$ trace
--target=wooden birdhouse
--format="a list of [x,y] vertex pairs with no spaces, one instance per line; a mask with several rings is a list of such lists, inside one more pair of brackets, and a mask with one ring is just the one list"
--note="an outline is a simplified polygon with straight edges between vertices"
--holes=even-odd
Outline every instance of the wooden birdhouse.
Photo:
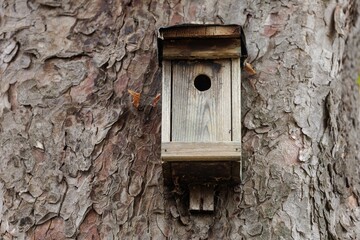
[[188,186],[190,193],[190,210],[214,211],[214,186],[220,183],[239,183],[241,178],[241,66],[247,54],[245,40],[240,25],[179,25],[159,29],[158,42],[159,63],[162,67],[162,116],[161,155],[163,166],[165,183],[173,186],[180,185]]

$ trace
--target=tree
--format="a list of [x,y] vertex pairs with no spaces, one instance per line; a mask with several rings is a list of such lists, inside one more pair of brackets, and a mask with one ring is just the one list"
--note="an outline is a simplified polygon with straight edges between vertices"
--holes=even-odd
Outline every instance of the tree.
[[[359,117],[359,99],[356,81],[359,71],[360,33],[359,6],[355,0],[301,1],[204,1],[123,1],[119,0],[75,1],[36,0],[26,1],[4,0],[0,11],[1,81],[0,121],[1,125],[0,198],[1,239],[257,239],[354,239],[360,236]],[[133,110],[127,89],[141,92],[143,105],[149,104],[150,99],[162,90],[156,52],[156,28],[187,22],[231,24],[243,24],[248,43],[249,59],[259,72],[254,76],[243,75],[242,93],[244,178],[242,184],[234,188],[225,186],[218,188],[215,214],[190,214],[184,206],[185,198],[177,193],[164,191],[160,158],[160,109],[150,112]]]

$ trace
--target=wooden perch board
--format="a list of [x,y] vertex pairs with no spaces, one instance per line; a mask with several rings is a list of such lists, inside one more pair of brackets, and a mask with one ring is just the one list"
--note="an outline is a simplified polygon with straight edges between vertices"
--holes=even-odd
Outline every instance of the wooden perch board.
[[210,161],[240,161],[241,150],[239,142],[169,142],[167,143],[162,143],[162,147],[161,154],[163,160],[171,162],[172,161],[199,161],[203,160]]

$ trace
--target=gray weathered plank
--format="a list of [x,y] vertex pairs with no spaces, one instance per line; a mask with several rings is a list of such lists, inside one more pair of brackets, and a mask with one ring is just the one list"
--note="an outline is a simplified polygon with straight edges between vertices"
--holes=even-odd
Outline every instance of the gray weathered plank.
[[[231,65],[230,60],[219,60],[217,61],[173,61],[172,114],[172,141],[189,142],[198,142],[231,141],[231,90],[230,86],[231,82],[230,67]],[[206,91],[199,91],[194,86],[194,78],[201,74],[206,74],[211,80],[211,88]]]
[[227,142],[162,142],[161,153],[162,159],[165,161],[227,161],[231,160],[236,161],[240,161],[241,150],[240,147],[240,142]]
[[191,25],[193,26],[188,26],[164,28],[160,29],[160,37],[165,39],[180,38],[188,38],[190,37],[205,38],[209,37],[214,38],[240,38],[240,27],[237,25],[229,25],[225,26],[217,25],[207,25],[209,26],[201,25]]
[[171,135],[170,137],[171,131],[171,81],[172,83],[171,74],[171,61],[164,60],[162,64],[162,125],[161,138],[162,142],[167,142],[171,140]]
[[236,58],[240,57],[241,48],[240,43],[240,39],[177,39],[173,40],[168,40],[164,41],[163,46],[163,50],[162,54],[163,59],[215,59],[232,58]]
[[232,59],[232,72],[231,70],[232,76],[231,75],[232,83],[232,133],[232,140],[235,141],[241,142],[241,78],[240,63],[240,59],[238,58],[236,59]]
[[214,186],[208,185],[191,185],[193,186],[189,186],[189,209],[193,211],[214,211]]
[[[232,66],[231,70],[232,76],[232,141],[234,141],[239,142],[240,146],[240,150],[241,148],[241,77],[240,60],[241,59],[237,58],[236,59],[232,59]],[[242,178],[242,161],[240,161],[240,166],[239,171],[240,181]]]

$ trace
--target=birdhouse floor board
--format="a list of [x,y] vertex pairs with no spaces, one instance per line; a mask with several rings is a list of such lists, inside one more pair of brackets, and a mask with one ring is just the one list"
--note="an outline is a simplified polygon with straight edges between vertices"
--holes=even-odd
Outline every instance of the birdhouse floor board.
[[164,179],[167,184],[171,185],[172,182],[175,182],[180,185],[198,184],[205,183],[210,183],[214,184],[219,183],[240,183],[240,178],[239,174],[241,167],[241,162],[237,161],[178,161],[176,162],[163,162],[162,166],[164,171]]
[[166,143],[162,143],[162,147],[161,154],[163,160],[168,162],[173,161],[240,161],[241,153],[240,142],[190,142],[168,142]]

